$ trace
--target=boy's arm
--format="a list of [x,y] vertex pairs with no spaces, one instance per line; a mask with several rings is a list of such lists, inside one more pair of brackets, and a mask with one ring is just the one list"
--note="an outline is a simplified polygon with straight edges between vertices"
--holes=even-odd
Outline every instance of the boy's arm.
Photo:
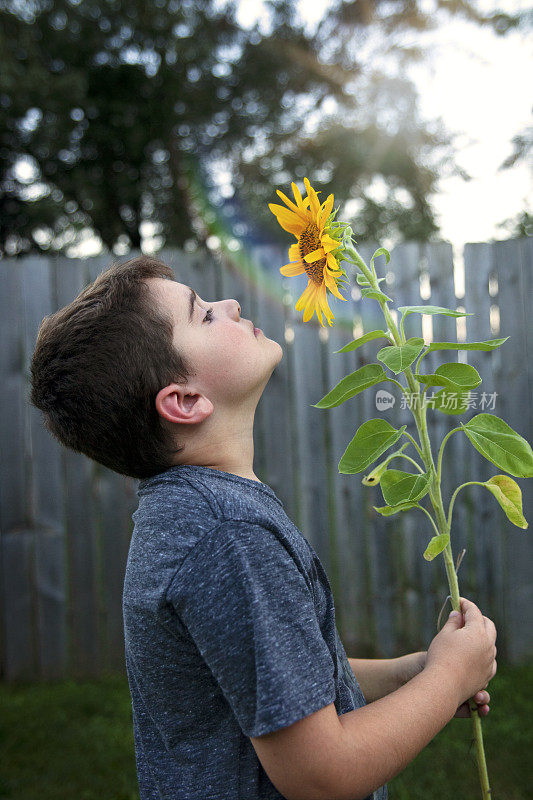
[[457,681],[451,672],[433,665],[387,696],[369,704],[338,716],[334,702],[289,726],[251,740],[264,769],[278,790],[289,800],[355,800],[366,796],[401,772],[453,717],[459,701]]
[[387,695],[399,688],[424,669],[427,652],[422,650],[399,657],[388,659],[370,659],[348,658],[349,663],[367,702],[370,703]]
[[287,726],[250,739],[271,782],[289,800],[360,800],[390,780],[403,770],[453,717],[458,706],[472,696],[476,685],[487,685],[496,672],[496,629],[493,622],[482,614],[475,604],[460,597],[463,613],[452,612],[448,620],[431,643],[423,670],[387,696],[338,716],[333,702]]

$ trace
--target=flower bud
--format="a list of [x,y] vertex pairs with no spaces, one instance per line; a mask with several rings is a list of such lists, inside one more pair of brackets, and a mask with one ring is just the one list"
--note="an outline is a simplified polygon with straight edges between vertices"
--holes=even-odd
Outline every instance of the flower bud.
[[363,477],[362,482],[363,485],[370,486],[379,485],[381,478],[386,470],[390,458],[387,459],[371,471],[368,475]]

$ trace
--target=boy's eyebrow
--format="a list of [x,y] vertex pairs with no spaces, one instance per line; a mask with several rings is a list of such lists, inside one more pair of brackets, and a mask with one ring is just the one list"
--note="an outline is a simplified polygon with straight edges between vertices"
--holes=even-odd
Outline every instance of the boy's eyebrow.
[[197,298],[197,294],[191,287],[187,287],[190,293],[189,300],[189,315],[188,322],[189,326],[192,322],[193,318],[194,305]]

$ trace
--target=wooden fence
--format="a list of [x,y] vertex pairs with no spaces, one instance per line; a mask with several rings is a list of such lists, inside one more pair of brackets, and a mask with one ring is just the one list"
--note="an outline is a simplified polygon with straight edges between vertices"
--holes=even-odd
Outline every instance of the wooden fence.
[[[254,260],[227,261],[207,253],[160,252],[159,256],[173,267],[178,280],[194,287],[203,299],[237,297],[243,313],[285,350],[257,407],[254,434],[256,475],[274,489],[288,513],[315,548],[328,573],[336,601],[338,628],[349,655],[391,657],[426,647],[436,633],[437,615],[448,593],[443,559],[426,562],[421,556],[432,533],[427,518],[415,511],[385,519],[372,509],[383,502],[379,488],[363,487],[360,475],[339,474],[338,463],[359,424],[379,416],[414,433],[411,413],[402,406],[400,388],[384,384],[396,402],[386,410],[376,409],[376,386],[329,411],[311,407],[344,376],[375,358],[377,346],[372,342],[350,353],[334,354],[355,335],[382,325],[376,302],[362,299],[354,277],[347,303],[329,298],[336,319],[333,328],[321,329],[315,318],[306,324],[293,306],[308,282],[305,277],[286,279],[278,273],[288,251],[265,247],[254,250]],[[29,363],[42,317],[71,301],[103,269],[122,258],[101,257],[84,260],[39,257],[0,261],[1,393],[0,533],[1,677],[7,681],[94,675],[124,670],[122,607],[123,580],[138,484],[60,446],[44,428],[39,412],[28,403]],[[395,305],[428,303],[476,312],[462,319],[412,315],[405,321],[408,334],[443,340],[512,337],[495,352],[450,352],[427,366],[458,358],[476,366],[484,381],[463,421],[483,410],[497,414],[531,442],[532,438],[532,290],[533,240],[527,238],[464,246],[465,296],[455,295],[452,245],[403,243],[393,250],[388,267],[382,256],[375,262]],[[470,487],[460,492],[454,517],[453,554],[467,548],[459,573],[461,594],[474,600],[498,627],[499,658],[517,662],[533,654],[532,533],[514,527],[483,487]],[[484,480],[497,472],[459,432],[448,439],[444,461],[445,503],[455,485],[468,479]],[[430,436],[434,447],[459,419],[430,411]],[[520,478],[526,518],[533,522],[532,483]],[[378,245],[358,247],[367,262]]]

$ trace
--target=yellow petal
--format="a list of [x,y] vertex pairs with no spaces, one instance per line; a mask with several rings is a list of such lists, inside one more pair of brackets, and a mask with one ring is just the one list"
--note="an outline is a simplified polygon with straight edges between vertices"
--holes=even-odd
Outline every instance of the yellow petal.
[[342,300],[347,300],[347,298],[344,298],[340,293],[335,280],[331,275],[331,274],[325,271],[324,276],[325,283],[332,293],[338,298]]
[[304,228],[307,223],[306,219],[304,223],[299,215],[290,210],[280,205],[274,204],[269,204],[269,208],[276,217],[290,224],[299,224],[302,229]]
[[313,263],[325,257],[324,249],[320,248],[304,256],[304,260],[309,264]]
[[[312,317],[314,313],[315,309],[315,297],[311,296],[309,300],[304,312],[303,321],[305,322],[309,321]],[[316,288],[313,292],[313,295],[317,295],[316,294]]]
[[307,302],[310,295],[313,291],[314,284],[310,279],[307,286],[302,293],[295,305],[295,309],[299,311],[303,309]]
[[340,275],[343,272],[339,269],[339,265],[334,255],[327,253],[326,255],[327,265],[331,272],[331,274],[336,274]]
[[298,205],[298,206],[302,206],[303,204],[302,196],[298,187],[295,182],[292,182],[291,185],[295,199]]
[[305,269],[300,261],[296,263],[291,263],[287,264],[280,268],[280,273],[288,277],[293,277],[305,273]]
[[298,208],[290,199],[279,190],[277,190],[277,194],[281,197],[290,209],[303,221],[307,224],[308,222],[307,214],[303,211]]
[[301,223],[290,223],[284,220],[281,217],[277,217],[277,221],[280,226],[286,231],[295,235],[298,240],[300,235],[302,231],[302,227]]
[[321,243],[322,245],[327,244],[334,245],[329,250],[339,247],[341,243],[338,241],[334,239],[328,234],[323,233],[321,236]]
[[289,248],[289,256],[290,260],[294,262],[295,261],[300,258],[300,252],[298,244],[292,244]]
[[320,228],[322,228],[327,220],[331,212],[333,204],[334,198],[333,194],[330,194],[325,202],[324,202],[320,220]]
[[325,315],[329,325],[332,325],[332,320],[335,318],[330,309],[327,300],[326,285],[324,282],[318,295],[320,306]]
[[324,242],[324,236],[321,240],[321,244],[326,254],[336,249],[340,246],[338,242],[332,240],[329,242]]
[[310,184],[308,179],[304,176],[304,181],[306,188],[310,201],[310,208],[313,214],[318,217],[320,210],[320,204],[318,199],[317,194]]

